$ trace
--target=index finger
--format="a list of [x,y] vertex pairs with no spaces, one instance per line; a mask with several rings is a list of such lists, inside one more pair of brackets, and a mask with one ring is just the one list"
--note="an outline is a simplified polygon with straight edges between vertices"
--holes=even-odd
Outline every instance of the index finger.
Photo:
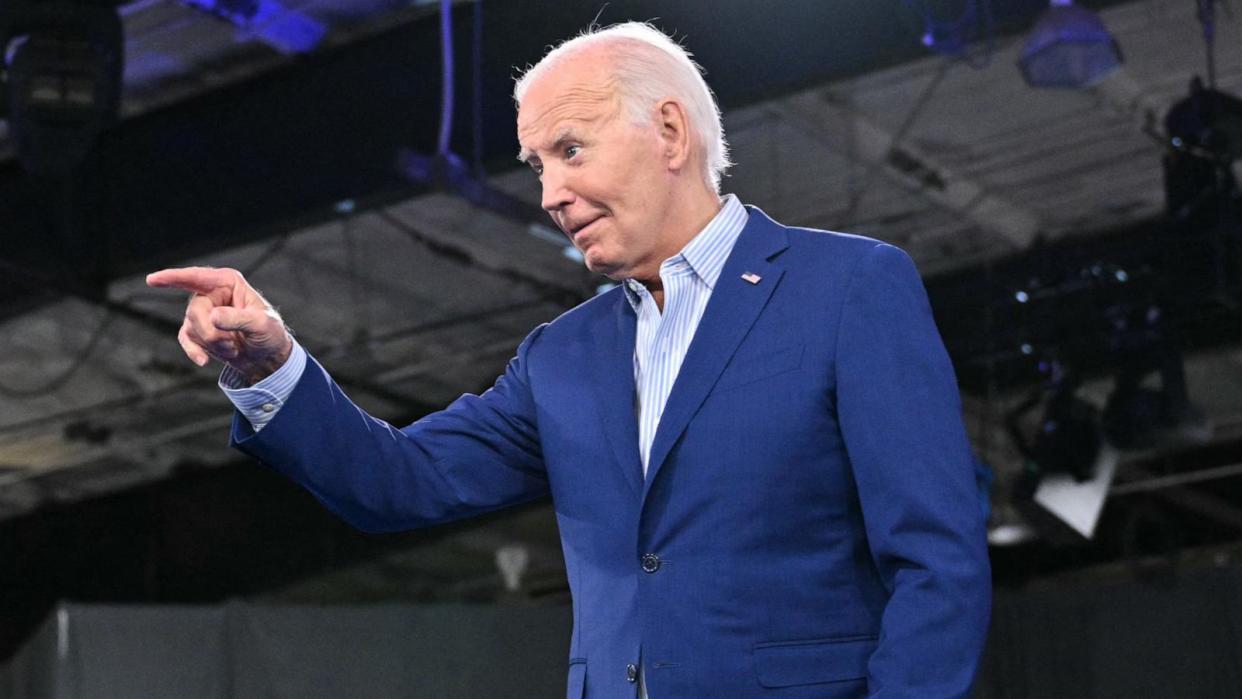
[[209,267],[167,268],[150,274],[146,278],[147,286],[159,288],[173,288],[208,295],[222,289],[232,290],[237,280],[229,270]]

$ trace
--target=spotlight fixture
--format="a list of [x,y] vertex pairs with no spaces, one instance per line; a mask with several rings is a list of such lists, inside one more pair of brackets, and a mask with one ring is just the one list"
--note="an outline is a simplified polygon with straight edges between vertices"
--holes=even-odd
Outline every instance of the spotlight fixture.
[[115,8],[68,2],[18,3],[0,13],[0,44],[6,48],[4,70],[0,71],[0,116],[6,116],[14,133],[19,157],[28,171],[46,174],[65,174],[75,168],[85,156],[97,135],[116,118],[120,100],[123,59],[122,27]]
[[[1121,356],[1114,387],[1102,416],[1102,426],[1109,443],[1121,449],[1139,449],[1181,444],[1203,444],[1211,440],[1212,428],[1202,411],[1190,402],[1182,353],[1172,342],[1160,336],[1162,320],[1160,313],[1148,311],[1146,326],[1130,329],[1131,335],[1144,331],[1158,339],[1144,343]],[[1150,387],[1148,380],[1153,374],[1159,377],[1160,389]]]
[[[1082,381],[1075,372],[1053,360],[1040,363],[1049,376],[1048,385],[1009,411],[1004,419],[1013,444],[1026,460],[1025,467],[1013,486],[1012,505],[1022,515],[1017,520],[1023,528],[1015,531],[999,531],[990,537],[995,545],[1010,544],[1036,536],[1059,544],[1092,536],[1117,465],[1117,452],[1105,444],[1099,428],[1099,411],[1076,395]],[[1043,404],[1043,414],[1031,436],[1020,425],[1023,417]]]
[[[1012,543],[1008,539],[1021,534],[1021,541],[1034,535],[1053,541],[1067,543],[1075,538],[1063,536],[1072,530],[1079,537],[1091,539],[1115,472],[1118,452],[1104,443],[1100,430],[1098,412],[1094,406],[1075,396],[1081,380],[1054,360],[1044,363],[1051,378],[1048,388],[1038,391],[1006,414],[1006,426],[1014,445],[1026,460],[1025,469],[1015,484],[1012,503],[1022,516],[1020,523],[1034,528],[1034,532],[1022,530],[1007,533],[994,544]],[[1028,437],[1019,426],[1020,419],[1042,403],[1046,405],[1033,437]],[[1051,394],[1045,403],[1044,394],[1050,390]]]
[[1029,35],[1018,64],[1026,82],[1033,87],[1075,89],[1089,87],[1100,82],[1121,66],[1123,59],[1119,45],[1095,12],[1074,5],[1072,0],[1052,0],[1050,8],[1039,21]]
[[238,41],[254,38],[287,55],[309,52],[319,46],[328,30],[323,22],[304,12],[287,6],[278,0],[181,0],[184,4],[232,23],[239,28]]
[[[1057,361],[1041,362],[1050,375],[1048,386],[1034,393],[1026,400],[1010,411],[1006,418],[1006,427],[1016,447],[1037,474],[1061,473],[1070,475],[1078,482],[1089,480],[1093,474],[1093,465],[1103,443],[1096,408],[1075,395],[1082,380],[1072,371],[1068,370]],[[1044,412],[1033,435],[1028,437],[1019,426],[1020,418],[1043,403]]]
[[1183,153],[1208,160],[1231,162],[1242,158],[1242,99],[1204,85],[1203,81],[1197,77],[1191,80],[1189,95],[1172,106],[1166,116],[1165,125],[1170,147],[1176,152]]
[[1067,473],[1079,482],[1088,481],[1093,475],[1093,466],[1102,444],[1098,421],[1097,412],[1092,405],[1074,396],[1073,389],[1069,388],[1056,391],[1049,401],[1033,442],[1032,454],[1042,473]]

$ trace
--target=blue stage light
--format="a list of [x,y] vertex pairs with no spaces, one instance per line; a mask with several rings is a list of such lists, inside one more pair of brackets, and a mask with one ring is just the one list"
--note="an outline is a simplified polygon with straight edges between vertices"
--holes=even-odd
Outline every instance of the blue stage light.
[[312,16],[287,7],[277,0],[181,0],[186,4],[231,22],[239,28],[238,40],[254,38],[286,54],[304,53],[312,50],[320,44],[327,32],[325,24]]
[[1036,25],[1030,34],[1018,63],[1024,78],[1029,85],[1036,87],[1063,88],[1083,88],[1097,84],[1121,66],[1123,59],[1119,45],[1095,12],[1074,5],[1071,0],[1052,0],[1052,6]]

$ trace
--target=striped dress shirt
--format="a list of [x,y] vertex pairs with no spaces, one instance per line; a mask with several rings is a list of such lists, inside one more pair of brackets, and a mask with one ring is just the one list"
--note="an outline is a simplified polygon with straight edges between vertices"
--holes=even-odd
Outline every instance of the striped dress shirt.
[[304,348],[295,339],[290,356],[277,371],[252,386],[247,386],[244,377],[231,367],[226,366],[219,378],[219,386],[236,408],[250,423],[256,432],[262,429],[276,414],[292,393],[305,369],[307,358]]
[[644,475],[647,471],[650,452],[661,416],[683,361],[725,262],[748,219],[748,214],[735,195],[729,194],[717,215],[680,252],[662,263],[660,273],[664,293],[663,314],[647,288],[633,279],[625,280],[625,293],[637,316],[634,366],[640,454]]

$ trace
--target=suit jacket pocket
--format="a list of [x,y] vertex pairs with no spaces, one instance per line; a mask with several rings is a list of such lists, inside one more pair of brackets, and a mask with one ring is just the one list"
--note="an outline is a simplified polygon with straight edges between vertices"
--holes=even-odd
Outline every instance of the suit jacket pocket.
[[567,699],[583,699],[585,695],[586,660],[581,658],[572,658],[569,662],[567,689]]
[[804,348],[802,344],[783,346],[761,354],[751,352],[744,356],[739,356],[726,368],[715,390],[724,391],[754,383],[799,368],[801,364]]
[[820,639],[797,641],[758,643],[754,647],[754,658],[757,677],[762,686],[772,688],[834,682],[866,678],[869,658],[876,649],[877,640],[873,635],[838,639]]

